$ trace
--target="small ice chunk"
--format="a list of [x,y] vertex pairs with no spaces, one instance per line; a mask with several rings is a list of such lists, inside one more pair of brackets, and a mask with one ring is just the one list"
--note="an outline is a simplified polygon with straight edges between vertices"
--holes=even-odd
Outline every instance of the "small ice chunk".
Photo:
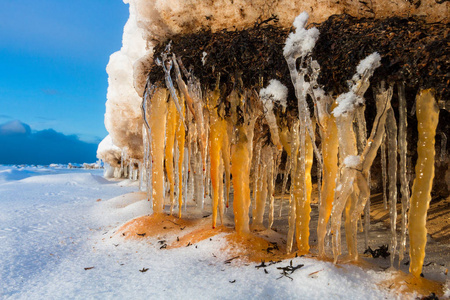
[[364,99],[360,97],[359,97],[352,91],[350,91],[350,92],[342,94],[336,99],[338,106],[333,109],[332,113],[335,117],[339,117],[355,109],[356,106],[364,103]]
[[366,59],[361,60],[357,67],[357,73],[361,75],[367,70],[374,70],[381,65],[380,60],[381,62],[381,57],[379,53],[375,52],[364,58]]
[[202,61],[202,65],[205,65],[206,61],[206,56],[208,55],[207,52],[203,51],[201,61]]
[[360,162],[360,156],[350,155],[346,157],[343,162],[346,167],[352,168],[357,167]]
[[292,56],[296,57],[305,56],[312,51],[319,36],[319,30],[314,27],[310,29],[305,29],[305,26],[309,17],[309,16],[306,12],[302,12],[299,16],[296,17],[293,24],[296,28],[295,32],[290,33],[286,41],[285,46],[283,50],[283,54],[285,57]]
[[[268,109],[272,109],[273,105],[272,101],[273,102],[278,102],[285,109],[287,106],[287,98],[288,90],[286,86],[285,86],[279,81],[275,79],[273,79],[269,81],[269,85],[265,88],[261,89],[259,94],[262,102],[267,108]],[[273,100],[271,101],[268,100]]]

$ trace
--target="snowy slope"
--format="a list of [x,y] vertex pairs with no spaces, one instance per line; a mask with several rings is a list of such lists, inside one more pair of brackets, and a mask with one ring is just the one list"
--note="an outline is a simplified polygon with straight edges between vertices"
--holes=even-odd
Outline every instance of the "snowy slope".
[[201,242],[193,246],[167,250],[161,249],[156,238],[144,239],[140,242],[111,238],[114,228],[135,217],[152,213],[143,193],[137,193],[137,186],[107,181],[101,177],[101,170],[83,171],[79,170],[64,171],[51,175],[38,175],[20,180],[10,180],[0,183],[0,298],[11,299],[171,299],[228,299],[271,298],[290,299],[367,299],[404,298],[376,284],[390,278],[390,273],[369,271],[350,265],[338,266],[308,258],[294,258],[292,265],[305,264],[289,277],[281,277],[279,267],[289,266],[289,260],[264,268],[257,269],[254,263],[244,263],[238,259],[229,264],[223,262],[231,257],[227,251],[219,251],[226,246],[222,234]]

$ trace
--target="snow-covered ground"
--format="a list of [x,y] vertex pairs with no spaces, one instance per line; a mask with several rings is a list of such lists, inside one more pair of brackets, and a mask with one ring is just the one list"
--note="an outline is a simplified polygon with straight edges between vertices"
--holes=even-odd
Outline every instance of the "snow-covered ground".
[[289,260],[263,268],[255,268],[256,263],[246,263],[237,259],[228,264],[223,263],[231,256],[225,249],[224,233],[198,243],[193,247],[184,247],[173,249],[161,249],[156,239],[149,238],[138,241],[125,241],[120,238],[110,238],[116,227],[135,217],[151,213],[150,206],[143,193],[138,193],[138,187],[128,182],[107,181],[102,176],[102,170],[91,170],[35,167],[21,168],[0,166],[0,298],[11,299],[179,299],[236,299],[373,299],[414,298],[414,294],[403,294],[379,284],[392,278],[392,273],[369,270],[350,265],[337,266],[311,258],[299,257],[292,260],[292,266],[305,265],[288,277],[282,276],[279,267],[289,266]]

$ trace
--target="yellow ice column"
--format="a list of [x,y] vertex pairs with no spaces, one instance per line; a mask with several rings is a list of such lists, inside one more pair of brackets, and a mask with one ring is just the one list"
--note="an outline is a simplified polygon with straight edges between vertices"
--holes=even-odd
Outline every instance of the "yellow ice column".
[[[185,117],[185,113],[184,96],[180,95],[179,99],[181,103],[180,104],[182,108],[183,118],[177,118],[176,138],[178,147],[178,155],[179,153],[178,162],[178,198],[179,208],[178,217],[181,218],[181,210],[183,202],[183,192],[182,194],[183,186],[182,182],[183,176],[183,170],[182,172],[184,157],[185,133],[185,126],[183,120]],[[187,175],[187,170],[185,172]]]
[[168,89],[158,87],[151,100],[151,107],[149,124],[151,129],[151,139],[152,137],[151,153],[153,162],[152,165],[153,207],[153,213],[163,213],[164,197],[164,143],[166,123],[167,106],[166,101],[168,97]]
[[330,115],[325,121],[325,128],[322,139],[323,169],[323,184],[321,190],[321,202],[319,210],[319,216],[317,232],[318,236],[318,240],[319,256],[325,256],[325,243],[324,243],[327,225],[331,214],[335,193],[337,173],[338,171],[338,153],[339,145],[337,129],[334,116]]
[[174,101],[171,99],[168,104],[168,111],[166,121],[166,135],[165,158],[165,167],[167,176],[170,186],[170,204],[171,202],[170,211],[171,216],[173,212],[174,201],[175,203],[174,192],[175,184],[174,171],[173,158],[175,138],[176,129],[177,121],[177,110]]
[[250,200],[249,177],[249,152],[247,143],[246,130],[244,126],[237,129],[237,139],[232,156],[231,167],[232,179],[234,190],[233,208],[235,219],[235,226],[238,234],[249,233],[249,210]]
[[[290,253],[292,251],[294,234],[295,232],[297,246],[299,254],[305,254],[309,252],[309,232],[310,212],[311,210],[310,203],[312,187],[311,178],[311,170],[313,159],[313,148],[311,140],[304,126],[299,126],[299,121],[291,126],[290,138],[290,144],[284,143],[285,147],[290,149],[291,158],[291,194],[289,218],[289,228],[287,240],[287,252]],[[298,149],[302,148],[300,144],[303,139],[305,142],[305,158],[304,167],[302,164],[301,151]],[[299,131],[299,127],[303,129],[304,140]],[[306,173],[302,174],[303,170]],[[283,137],[280,139],[283,141]]]
[[225,121],[217,116],[211,115],[210,138],[210,150],[211,180],[212,185],[213,189],[213,214],[212,227],[216,228],[217,212],[219,204],[220,194],[224,192],[220,188],[220,182],[223,181],[223,172],[221,172],[221,168],[222,150],[224,142],[224,139],[227,139],[227,125]]
[[[299,184],[299,197],[295,199],[297,204],[296,213],[296,237],[298,252],[300,255],[308,253],[310,248],[309,245],[309,236],[310,234],[309,229],[311,206],[310,206],[312,187],[311,174],[311,170],[313,162],[313,148],[312,144],[311,139],[307,131],[305,129],[305,173],[304,177],[305,181],[305,185]],[[302,168],[297,163],[297,170]],[[304,185],[306,189],[306,194],[303,190]]]
[[431,198],[431,191],[434,175],[435,135],[439,117],[439,110],[436,104],[433,93],[430,89],[419,91],[416,100],[416,114],[418,122],[418,145],[417,147],[418,157],[415,170],[416,176],[414,181],[410,203],[409,222],[410,256],[411,260],[410,267],[410,271],[415,277],[419,277],[421,273],[425,255],[426,237],[426,222],[427,212]]

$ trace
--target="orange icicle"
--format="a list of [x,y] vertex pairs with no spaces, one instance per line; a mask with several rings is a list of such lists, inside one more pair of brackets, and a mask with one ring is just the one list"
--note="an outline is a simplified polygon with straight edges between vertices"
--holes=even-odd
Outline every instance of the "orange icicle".
[[178,155],[179,153],[178,162],[178,200],[179,208],[178,217],[181,218],[181,210],[183,202],[183,195],[182,191],[183,189],[182,182],[182,177],[183,173],[182,170],[184,158],[185,135],[185,126],[183,120],[185,117],[185,113],[184,96],[180,94],[179,100],[182,107],[183,119],[178,117],[177,120],[176,137],[178,148]]
[[338,173],[338,138],[337,129],[334,116],[331,115],[324,121],[326,130],[323,134],[322,140],[323,166],[323,184],[321,190],[321,203],[319,209],[319,218],[317,231],[318,239],[319,256],[325,256],[325,240],[327,225],[329,221],[335,194],[337,171]]
[[164,163],[164,144],[166,121],[167,105],[166,101],[168,97],[168,89],[158,87],[151,100],[151,108],[149,124],[151,129],[151,151],[153,163],[152,164],[153,207],[153,213],[163,213],[164,197],[164,171],[163,167]]
[[[299,194],[300,197],[296,199],[297,203],[296,212],[296,238],[298,250],[299,254],[307,254],[310,248],[309,243],[309,235],[310,237],[309,228],[311,207],[310,202],[311,204],[312,181],[311,180],[311,170],[313,162],[313,148],[311,140],[309,136],[306,131],[305,138],[305,150],[306,148],[305,157],[305,176],[306,198],[304,197],[305,193],[302,189],[303,185],[301,183],[299,186],[300,193]],[[301,166],[297,165],[297,169]]]
[[416,114],[418,122],[418,132],[419,136],[417,149],[418,157],[415,170],[416,174],[412,190],[412,194],[410,202],[409,223],[410,255],[411,260],[410,267],[410,271],[415,277],[419,278],[421,273],[425,255],[425,248],[427,240],[426,235],[427,234],[426,223],[427,212],[431,198],[431,190],[434,177],[435,135],[439,117],[439,112],[432,90],[428,89],[419,92],[416,98]]
[[247,142],[246,131],[244,127],[239,127],[237,135],[238,135],[236,144],[233,151],[231,169],[234,192],[233,208],[235,219],[235,227],[238,234],[249,233],[249,210],[250,200],[249,177],[249,152]]
[[174,169],[173,160],[175,137],[177,121],[177,110],[174,101],[169,101],[168,106],[168,111],[166,121],[166,135],[165,158],[165,167],[167,176],[170,186],[170,204],[171,202],[170,211],[171,216],[173,212],[174,200],[175,202],[174,195],[175,182],[174,175]]

